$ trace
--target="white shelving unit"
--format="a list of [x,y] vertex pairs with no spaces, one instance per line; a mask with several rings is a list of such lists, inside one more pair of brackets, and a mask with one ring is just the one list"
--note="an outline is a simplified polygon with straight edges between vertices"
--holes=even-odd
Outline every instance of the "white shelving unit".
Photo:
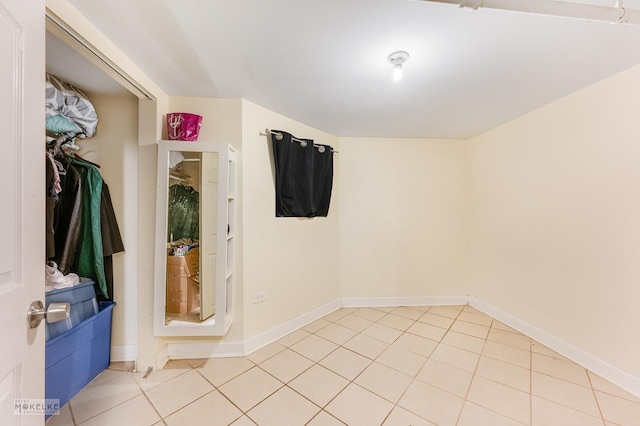
[[[158,141],[158,158],[155,275],[154,300],[154,336],[221,336],[226,334],[233,320],[234,265],[236,240],[236,172],[237,154],[235,148],[228,144],[201,142],[163,141]],[[200,271],[210,271],[210,278],[200,277],[200,296],[204,294],[203,286],[208,285],[215,293],[209,297],[215,305],[214,314],[209,318],[201,320],[173,318],[168,319],[166,308],[167,281],[166,277],[167,263],[168,198],[169,190],[169,164],[170,152],[178,152],[191,156],[195,153],[212,153],[217,156],[217,179],[211,179],[215,187],[209,191],[209,199],[214,201],[207,204],[207,200],[201,200],[200,224],[204,217],[210,217],[214,212],[205,211],[209,204],[215,204],[215,221],[209,227],[215,241],[215,250],[211,247],[203,247],[206,241],[201,238],[200,257],[201,264]],[[201,262],[211,262],[205,266]],[[204,256],[205,251],[212,254]]]

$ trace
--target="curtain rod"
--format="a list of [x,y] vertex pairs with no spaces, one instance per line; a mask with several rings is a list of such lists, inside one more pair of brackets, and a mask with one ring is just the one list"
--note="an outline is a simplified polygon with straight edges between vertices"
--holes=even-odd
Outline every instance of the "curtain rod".
[[[266,129],[266,133],[260,132],[260,136],[267,136],[270,134],[275,136],[276,140],[282,140],[283,136],[281,133],[273,131],[269,129]],[[299,139],[292,136],[290,140],[300,143],[302,147],[306,147],[309,140]],[[319,152],[324,153],[325,145],[314,144],[312,145],[317,148],[318,148]],[[329,146],[331,152],[335,154],[340,153]]]

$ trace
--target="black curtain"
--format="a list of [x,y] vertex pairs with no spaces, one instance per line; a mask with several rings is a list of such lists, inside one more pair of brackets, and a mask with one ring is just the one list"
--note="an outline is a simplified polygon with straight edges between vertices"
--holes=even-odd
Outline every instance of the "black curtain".
[[[276,188],[276,217],[324,217],[328,216],[332,188],[333,172],[333,161],[332,148],[327,145],[314,144],[312,139],[299,139],[284,131],[274,130],[271,135],[274,157]],[[282,138],[274,136],[282,134]]]

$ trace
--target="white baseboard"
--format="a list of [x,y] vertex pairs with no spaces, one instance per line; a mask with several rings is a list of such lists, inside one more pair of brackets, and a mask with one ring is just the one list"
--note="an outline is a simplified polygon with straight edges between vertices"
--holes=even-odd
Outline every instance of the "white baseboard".
[[119,346],[111,346],[110,359],[111,362],[136,361],[137,355],[137,345],[121,345]]
[[156,365],[158,369],[163,369],[166,364],[170,359],[168,353],[168,348],[166,344],[156,355]]
[[458,305],[467,305],[469,302],[469,296],[428,296],[424,297],[371,297],[349,298],[342,298],[342,307],[384,307],[407,306],[435,306]]
[[[260,334],[243,341],[230,342],[220,341],[183,341],[167,342],[166,347],[166,361],[173,359],[192,359],[226,357],[245,356],[324,316],[340,308],[342,303],[338,299],[299,316]],[[158,362],[159,366],[164,364]]]
[[169,341],[166,345],[168,359],[191,359],[244,356],[244,342],[206,341],[177,341],[173,342]]
[[552,335],[487,304],[473,297],[469,297],[469,304],[473,307],[479,310],[548,347],[558,353],[634,395],[640,397],[640,379],[629,374],[563,341]]
[[[239,356],[245,356],[326,315],[342,307],[434,306],[459,305],[469,305],[517,330],[636,396],[640,397],[640,378],[635,377],[575,347],[540,329],[471,296],[437,296],[433,297],[371,297],[338,299],[299,316],[267,331],[243,341],[231,342],[176,341],[167,343],[157,356],[157,368],[162,368],[169,359],[192,359]],[[112,361],[126,361],[136,359],[130,355],[136,347],[112,347]],[[119,359],[114,358],[114,352],[118,354]]]
[[245,353],[248,354],[269,344],[302,327],[325,316],[330,313],[342,307],[341,300],[337,299],[297,317],[258,335],[245,340]]

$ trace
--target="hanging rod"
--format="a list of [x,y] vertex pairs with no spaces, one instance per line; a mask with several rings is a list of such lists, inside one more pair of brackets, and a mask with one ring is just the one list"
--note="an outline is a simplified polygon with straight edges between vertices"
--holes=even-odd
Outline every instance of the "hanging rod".
[[[274,135],[277,140],[282,140],[283,136],[281,133],[273,131],[269,129],[266,129],[266,133],[260,132],[260,136],[268,136],[268,134]],[[292,136],[290,140],[300,143],[302,147],[306,147],[309,140],[299,139]],[[314,144],[312,145],[318,149],[320,153],[324,152],[325,145]],[[330,147],[332,153],[337,154],[339,152]]]
[[173,179],[183,183],[191,184],[191,180],[188,176],[177,173],[171,171],[169,174],[169,179]]

